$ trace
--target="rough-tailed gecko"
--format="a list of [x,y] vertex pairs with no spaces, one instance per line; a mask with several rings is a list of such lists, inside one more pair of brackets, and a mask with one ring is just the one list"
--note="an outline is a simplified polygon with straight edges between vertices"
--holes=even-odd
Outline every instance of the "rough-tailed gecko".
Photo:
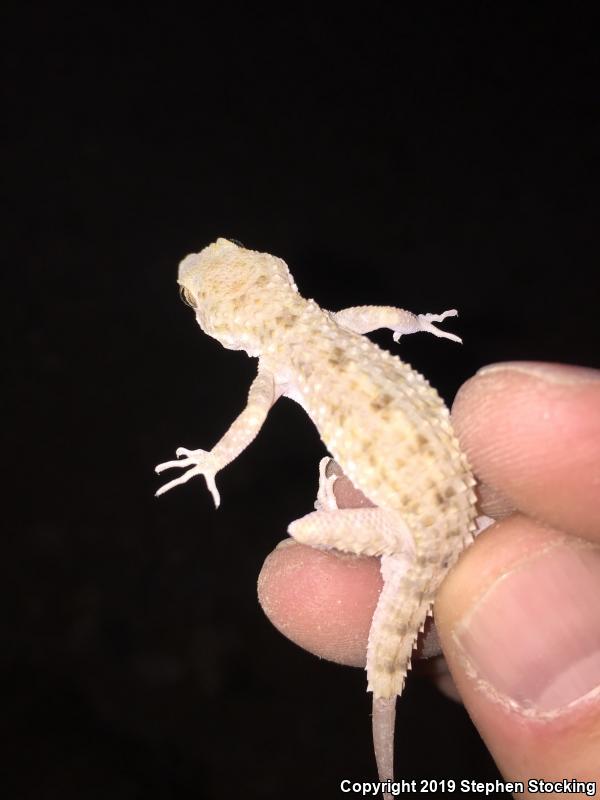
[[268,254],[252,251],[222,237],[196,254],[188,255],[179,266],[178,281],[184,300],[194,309],[200,328],[227,348],[246,351],[249,356],[258,358],[258,373],[251,386],[246,407],[211,451],[177,448],[177,459],[157,465],[156,472],[182,467],[188,470],[159,489],[157,495],[202,474],[218,508],[220,500],[214,477],[249,445],[258,433],[272,405],[282,395],[296,400],[311,417],[326,447],[349,479],[376,507],[337,510],[332,484],[336,476],[326,476],[323,463],[316,510],[290,524],[289,533],[298,541],[316,547],[334,548],[350,553],[380,556],[384,583],[371,624],[367,653],[368,690],[373,693],[373,737],[379,776],[382,781],[393,779],[393,743],[396,696],[401,694],[416,639],[425,622],[440,583],[465,546],[472,541],[475,528],[475,481],[451,427],[448,408],[422,375],[395,356],[379,348],[362,334],[381,328],[392,329],[394,342],[403,334],[424,331],[460,342],[460,338],[434,326],[457,311],[416,315],[396,307],[359,306],[332,313],[300,295],[284,260]]

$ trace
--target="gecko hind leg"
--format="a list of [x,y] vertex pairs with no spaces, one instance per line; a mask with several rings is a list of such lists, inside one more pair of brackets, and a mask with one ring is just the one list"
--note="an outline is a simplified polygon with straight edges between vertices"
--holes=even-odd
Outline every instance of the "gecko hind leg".
[[346,508],[334,510],[316,510],[290,523],[288,531],[292,537],[301,543],[321,549],[335,549],[348,553],[369,556],[394,555],[399,559],[405,559],[407,567],[414,555],[414,540],[398,511],[374,507]]

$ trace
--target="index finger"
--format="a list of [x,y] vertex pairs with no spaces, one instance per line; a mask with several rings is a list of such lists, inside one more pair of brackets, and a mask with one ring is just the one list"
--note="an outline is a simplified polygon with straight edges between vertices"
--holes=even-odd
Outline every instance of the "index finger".
[[454,428],[478,479],[497,491],[528,516],[541,520],[556,528],[596,541],[600,538],[600,371],[566,365],[532,362],[509,362],[487,366],[463,385],[456,398],[452,413]]

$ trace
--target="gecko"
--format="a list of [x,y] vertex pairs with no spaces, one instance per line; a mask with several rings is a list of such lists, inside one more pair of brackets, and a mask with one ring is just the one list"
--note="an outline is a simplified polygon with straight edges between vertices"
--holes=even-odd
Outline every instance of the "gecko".
[[364,336],[375,329],[390,329],[396,343],[401,335],[423,331],[458,342],[462,339],[434,325],[458,313],[454,309],[438,314],[417,314],[392,306],[358,306],[332,312],[301,296],[284,260],[269,254],[251,250],[222,237],[199,252],[186,256],[179,265],[178,282],[183,300],[193,309],[200,328],[228,349],[241,350],[258,359],[257,375],[250,386],[246,406],[212,450],[177,448],[175,459],[157,465],[156,473],[176,467],[187,470],[158,489],[157,496],[197,475],[203,476],[217,508],[221,502],[215,476],[254,440],[274,403],[283,395],[301,404],[315,425],[326,448],[355,487],[365,495],[374,507],[337,509],[333,487],[337,475],[327,473],[325,458],[321,463],[319,491],[314,511],[289,524],[289,534],[304,545],[381,558],[382,588],[369,631],[366,664],[368,688],[373,698],[372,728],[376,763],[381,784],[392,780],[396,699],[402,693],[414,646],[432,608],[437,589],[463,549],[471,543],[476,530],[475,479],[453,431],[448,408],[428,381],[408,364]]

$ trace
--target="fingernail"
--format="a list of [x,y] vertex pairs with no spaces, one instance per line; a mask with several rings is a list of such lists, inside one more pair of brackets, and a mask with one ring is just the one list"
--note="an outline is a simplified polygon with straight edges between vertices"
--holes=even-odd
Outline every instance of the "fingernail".
[[528,558],[497,579],[455,629],[454,638],[465,658],[468,673],[478,682],[481,689],[517,711],[529,716],[556,716],[576,704],[594,696],[600,698],[600,605],[598,601],[600,586],[600,548],[590,544],[561,541],[545,551]]
[[600,381],[600,370],[577,366],[551,363],[521,361],[523,362],[504,362],[490,365],[478,370],[477,375],[486,375],[504,372],[517,372],[552,383],[566,385],[574,385]]

